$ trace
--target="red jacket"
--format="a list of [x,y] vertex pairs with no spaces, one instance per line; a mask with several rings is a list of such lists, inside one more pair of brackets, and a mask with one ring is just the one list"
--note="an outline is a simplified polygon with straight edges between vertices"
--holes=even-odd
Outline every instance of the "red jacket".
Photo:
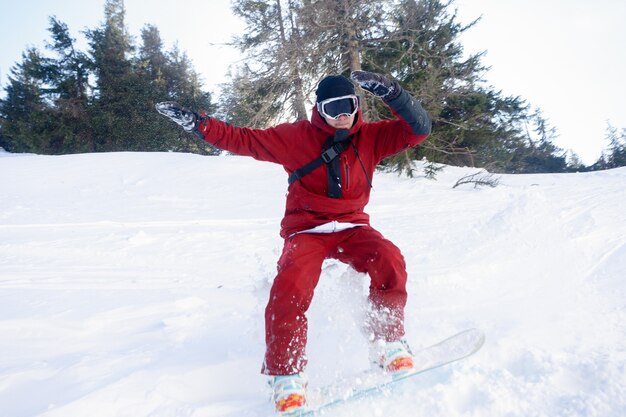
[[[369,215],[363,211],[369,200],[370,192],[369,180],[382,159],[414,146],[425,140],[430,131],[430,122],[426,114],[427,127],[416,134],[409,124],[400,118],[394,120],[364,123],[360,109],[350,132],[351,139],[362,161],[363,167],[351,145],[341,154],[342,198],[328,198],[327,166],[323,165],[289,186],[284,217],[281,223],[281,236],[285,238],[297,232],[310,229],[316,226],[333,221],[369,225]],[[232,153],[282,165],[289,175],[319,156],[328,137],[334,135],[336,129],[329,126],[314,108],[311,121],[305,120],[282,124],[266,129],[239,128],[212,118],[205,119],[198,127],[207,142]],[[424,111],[416,100],[412,99],[410,104]]]

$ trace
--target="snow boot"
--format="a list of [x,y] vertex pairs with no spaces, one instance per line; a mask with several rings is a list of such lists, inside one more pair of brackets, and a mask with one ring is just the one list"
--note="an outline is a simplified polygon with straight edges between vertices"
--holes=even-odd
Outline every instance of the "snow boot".
[[270,385],[273,390],[273,399],[277,413],[282,416],[296,416],[305,411],[307,403],[306,394],[307,381],[303,374],[293,374],[295,375],[272,376],[270,380]]
[[394,342],[377,341],[371,342],[370,349],[370,359],[373,364],[381,368],[393,377],[401,375],[411,371],[414,367],[413,356],[406,340],[402,339]]

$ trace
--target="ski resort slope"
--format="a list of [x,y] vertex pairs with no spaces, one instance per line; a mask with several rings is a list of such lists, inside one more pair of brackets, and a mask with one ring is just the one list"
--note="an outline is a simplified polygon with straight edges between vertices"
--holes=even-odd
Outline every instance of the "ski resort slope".
[[[282,245],[278,226],[283,213],[287,181],[282,167],[233,156],[210,157],[172,153],[119,153],[52,156],[0,153],[0,417],[232,417],[272,415],[266,380],[259,372],[264,351],[263,311]],[[452,188],[458,179],[477,170],[447,166],[435,180],[387,173],[377,173],[368,210],[374,226],[403,250],[409,271],[409,300],[406,312],[407,337],[415,350],[469,327],[483,329],[487,340],[482,350],[470,358],[417,378],[390,396],[383,395],[334,409],[333,416],[524,417],[623,417],[626,411],[626,168],[591,173],[500,176],[497,188],[474,188],[471,184]],[[367,345],[360,329],[367,291],[367,277],[336,261],[326,261],[310,314],[308,377],[312,389],[367,368]]]

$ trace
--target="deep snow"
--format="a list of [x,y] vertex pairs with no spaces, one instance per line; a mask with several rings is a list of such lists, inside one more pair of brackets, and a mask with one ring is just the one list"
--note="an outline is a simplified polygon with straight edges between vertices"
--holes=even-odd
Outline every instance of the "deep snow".
[[[195,417],[266,416],[269,405],[265,379],[259,372],[264,349],[262,313],[283,242],[278,235],[286,188],[286,174],[280,167],[234,156],[210,157],[171,153],[120,153],[59,156],[16,155],[0,153],[0,417],[191,416]],[[429,345],[459,330],[476,326],[488,335],[484,348],[469,359],[427,375],[394,395],[364,400],[350,408],[338,408],[332,416],[527,417],[581,416],[624,417],[626,411],[626,168],[591,173],[542,175],[501,175],[498,188],[452,187],[456,180],[476,169],[446,167],[436,181],[377,172],[369,210],[374,225],[403,250],[410,275],[406,333],[414,348]],[[313,388],[368,366],[366,345],[359,328],[368,278],[335,261],[327,261],[310,313],[309,376]]]

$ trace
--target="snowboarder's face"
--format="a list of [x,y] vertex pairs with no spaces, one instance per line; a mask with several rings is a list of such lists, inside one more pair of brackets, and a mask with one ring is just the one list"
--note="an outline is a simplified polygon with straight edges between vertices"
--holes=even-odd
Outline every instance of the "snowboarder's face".
[[349,129],[352,127],[356,114],[350,115],[346,115],[344,114],[339,116],[339,117],[335,119],[326,117],[324,118],[328,125],[334,128],[339,129]]
[[357,114],[359,106],[359,101],[357,96],[353,94],[329,98],[317,103],[317,109],[319,113],[326,121],[332,127],[339,129],[348,129],[352,127],[356,113]]

